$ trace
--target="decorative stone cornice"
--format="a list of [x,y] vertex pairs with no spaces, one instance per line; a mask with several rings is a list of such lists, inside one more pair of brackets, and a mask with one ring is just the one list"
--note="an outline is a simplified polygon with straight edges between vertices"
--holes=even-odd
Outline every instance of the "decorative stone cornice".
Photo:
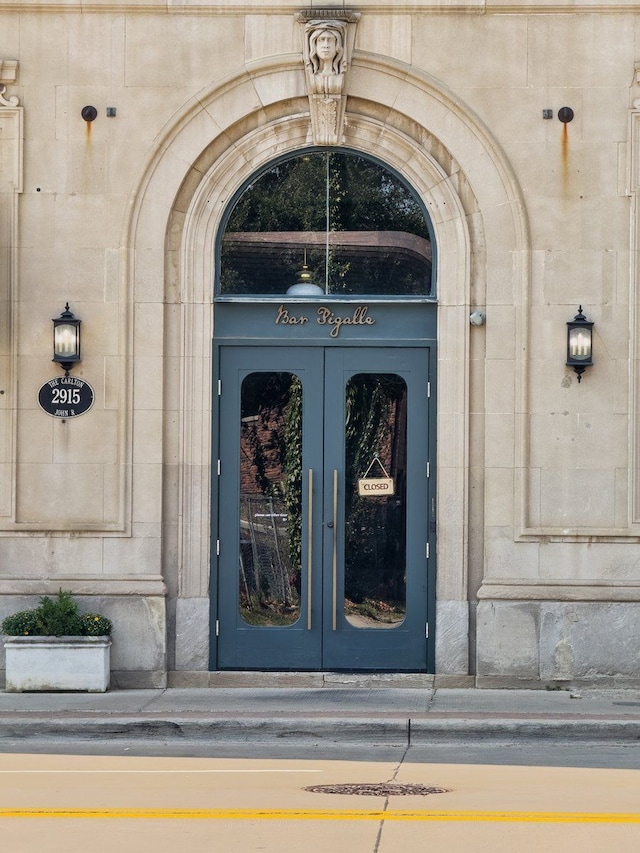
[[333,145],[341,143],[344,131],[348,77],[355,40],[355,32],[360,13],[332,8],[304,10],[299,12],[296,17],[301,26],[303,38],[303,57],[307,90],[309,100],[313,142],[317,145]]
[[0,60],[0,107],[15,107],[19,105],[19,99],[15,96],[8,98],[3,97],[6,91],[6,85],[15,82],[17,76],[18,60]]
[[4,60],[0,59],[0,84],[7,84],[15,82],[17,76],[18,60]]
[[297,13],[296,18],[298,21],[304,23],[313,20],[327,19],[336,20],[342,20],[348,23],[357,23],[360,19],[361,13],[346,9],[340,9],[332,7],[330,8],[314,8],[302,10]]

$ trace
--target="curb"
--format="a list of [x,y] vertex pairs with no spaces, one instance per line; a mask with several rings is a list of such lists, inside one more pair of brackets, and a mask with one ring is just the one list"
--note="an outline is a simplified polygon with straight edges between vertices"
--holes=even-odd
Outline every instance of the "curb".
[[410,745],[427,744],[434,741],[469,740],[476,741],[501,739],[510,741],[529,740],[570,741],[640,741],[640,720],[600,719],[519,719],[511,718],[479,720],[478,719],[433,720],[415,719],[410,720]]
[[0,744],[7,739],[35,740],[44,738],[96,740],[117,739],[213,740],[223,742],[254,742],[292,741],[300,743],[320,742],[331,743],[375,743],[404,746],[409,742],[410,721],[406,719],[391,720],[298,718],[292,719],[239,718],[231,719],[185,719],[178,716],[159,719],[145,719],[120,717],[93,719],[69,719],[31,718],[27,720],[0,721]]
[[427,745],[434,742],[508,740],[640,742],[640,721],[611,719],[489,719],[426,719],[402,718],[377,720],[365,718],[268,718],[186,719],[176,715],[153,719],[119,716],[95,718],[33,717],[26,719],[0,720],[0,743],[6,739],[37,740],[44,738],[94,740],[119,739],[210,740],[248,743],[282,741],[346,744],[362,743],[401,746]]

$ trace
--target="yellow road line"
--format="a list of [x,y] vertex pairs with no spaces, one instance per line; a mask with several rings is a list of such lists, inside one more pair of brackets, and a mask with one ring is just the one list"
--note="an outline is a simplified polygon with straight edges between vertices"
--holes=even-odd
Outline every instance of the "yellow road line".
[[114,819],[233,820],[267,820],[298,821],[309,820],[443,822],[587,823],[618,824],[631,824],[640,823],[640,813],[620,813],[505,811],[377,811],[243,809],[234,810],[216,809],[99,809],[81,808],[73,809],[51,808],[36,808],[14,809],[2,808],[0,812],[0,819],[18,818],[27,819]]

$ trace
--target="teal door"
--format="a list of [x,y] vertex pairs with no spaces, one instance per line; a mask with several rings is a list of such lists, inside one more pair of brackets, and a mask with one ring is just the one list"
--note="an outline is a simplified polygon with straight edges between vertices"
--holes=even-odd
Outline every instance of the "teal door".
[[223,669],[424,671],[432,667],[428,623],[432,604],[433,512],[434,507],[429,412],[430,347],[254,346],[220,346],[219,446],[216,631],[213,665]]

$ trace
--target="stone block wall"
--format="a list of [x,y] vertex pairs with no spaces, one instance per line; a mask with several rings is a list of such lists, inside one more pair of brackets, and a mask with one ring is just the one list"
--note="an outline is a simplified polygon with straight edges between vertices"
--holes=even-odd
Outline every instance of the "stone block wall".
[[[538,681],[634,677],[640,601],[638,437],[638,194],[640,165],[640,15],[634,2],[618,2],[613,10],[588,2],[507,4],[498,0],[434,3],[367,3],[358,24],[347,96],[344,144],[382,159],[414,185],[433,220],[437,246],[439,308],[437,667],[440,672]],[[114,639],[114,660],[123,683],[159,683],[166,671],[205,671],[208,666],[208,600],[217,580],[210,576],[211,403],[214,259],[217,230],[231,197],[258,167],[312,141],[296,2],[263,0],[160,7],[71,2],[54,14],[38,2],[0,2],[0,609],[10,613],[22,600],[64,588],[102,602],[128,640]],[[36,391],[60,369],[51,364],[51,322],[67,302],[83,322],[83,360],[74,372],[93,385],[97,399],[89,414],[62,422],[39,410]],[[566,324],[580,306],[595,324],[595,364],[581,380],[565,366]],[[469,328],[469,312],[486,311],[486,326]],[[95,122],[81,119],[86,104],[97,107]],[[568,105],[574,120],[563,125],[557,111]]]

